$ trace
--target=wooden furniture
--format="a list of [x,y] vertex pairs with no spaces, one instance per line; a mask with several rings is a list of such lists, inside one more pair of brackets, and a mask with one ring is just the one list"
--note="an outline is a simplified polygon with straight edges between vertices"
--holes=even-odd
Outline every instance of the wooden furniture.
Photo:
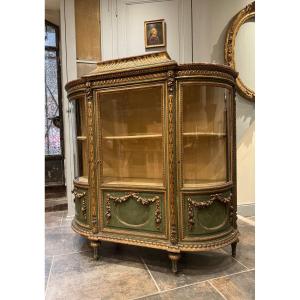
[[74,190],[76,214],[72,223],[73,230],[91,241],[97,259],[100,241],[106,241],[167,250],[172,263],[172,271],[177,272],[177,263],[181,252],[212,250],[231,244],[234,256],[238,235],[236,220],[236,157],[235,126],[235,81],[237,73],[229,67],[221,65],[200,63],[179,65],[169,57],[165,51],[158,53],[98,63],[97,68],[87,75],[66,85],[69,99],[76,109],[77,128],[74,139],[77,143],[78,160],[76,164],[77,176],[74,181]]

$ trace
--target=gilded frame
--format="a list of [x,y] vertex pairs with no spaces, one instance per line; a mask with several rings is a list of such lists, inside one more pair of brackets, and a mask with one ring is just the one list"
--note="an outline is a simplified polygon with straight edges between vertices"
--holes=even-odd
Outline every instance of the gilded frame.
[[[226,64],[233,68],[233,69],[237,71],[236,69],[235,54],[235,47],[236,37],[241,26],[247,21],[255,17],[255,1],[246,6],[246,7],[239,12],[235,16],[232,20],[228,29],[226,37],[224,50],[225,60]],[[236,80],[237,86],[237,90],[240,95],[244,97],[248,100],[254,102],[255,100],[255,91],[246,86],[242,80],[239,75]]]
[[[166,24],[164,19],[160,19],[156,20],[146,21],[144,23],[144,37],[145,49],[157,48],[162,47],[166,47]],[[150,45],[148,44],[147,33],[147,25],[149,24],[153,24],[156,23],[161,23],[162,27],[162,43],[158,44]]]

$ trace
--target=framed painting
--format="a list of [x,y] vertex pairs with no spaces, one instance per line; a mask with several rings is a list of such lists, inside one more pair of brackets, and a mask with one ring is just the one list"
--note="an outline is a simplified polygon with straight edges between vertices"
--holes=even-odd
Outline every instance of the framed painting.
[[165,23],[165,22],[163,18],[159,20],[145,21],[144,24],[144,29],[145,47],[146,49],[160,47],[165,47],[166,45]]

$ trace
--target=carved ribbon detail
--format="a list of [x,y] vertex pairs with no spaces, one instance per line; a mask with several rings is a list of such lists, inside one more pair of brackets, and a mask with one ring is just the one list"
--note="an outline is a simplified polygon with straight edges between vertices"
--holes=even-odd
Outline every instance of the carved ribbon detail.
[[147,206],[148,205],[155,202],[156,205],[155,210],[155,219],[156,227],[159,228],[162,219],[161,215],[160,206],[160,199],[157,195],[152,198],[144,198],[140,197],[137,193],[131,193],[124,196],[119,197],[115,197],[109,194],[106,195],[106,211],[105,215],[107,224],[108,224],[111,218],[111,207],[110,202],[112,201],[116,204],[125,202],[131,198],[135,199],[137,202]]
[[[210,206],[216,201],[218,201],[227,205],[227,204],[231,203],[232,199],[232,193],[230,193],[228,197],[225,197],[221,194],[215,194],[211,195],[209,200],[203,201],[194,201],[189,196],[187,200],[188,202],[188,226],[190,231],[192,230],[195,223],[194,218],[194,208],[200,209],[201,208],[205,208]],[[232,219],[232,217],[234,213],[234,208],[231,204],[230,209],[230,222]]]
[[71,191],[73,195],[74,193],[74,202],[79,201],[81,200],[80,207],[82,214],[83,217],[86,221],[87,219],[87,203],[85,198],[86,194],[86,192],[78,192],[78,191],[74,189]]

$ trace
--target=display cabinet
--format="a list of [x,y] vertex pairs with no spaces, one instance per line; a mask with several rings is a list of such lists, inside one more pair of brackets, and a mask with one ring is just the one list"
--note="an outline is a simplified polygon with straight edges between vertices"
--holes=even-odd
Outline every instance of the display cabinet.
[[235,255],[238,233],[236,221],[236,153],[235,130],[235,82],[237,73],[229,67],[223,65],[198,63],[179,65],[169,57],[165,51],[146,55],[102,62],[97,64],[97,68],[87,75],[66,85],[68,96],[76,116],[73,139],[76,144],[76,155],[74,187],[75,215],[72,224],[73,230],[91,241],[96,259],[101,241],[106,241],[167,250],[172,264],[173,273],[177,271],[177,263],[181,252],[200,251],[220,248],[231,244],[233,257]]

